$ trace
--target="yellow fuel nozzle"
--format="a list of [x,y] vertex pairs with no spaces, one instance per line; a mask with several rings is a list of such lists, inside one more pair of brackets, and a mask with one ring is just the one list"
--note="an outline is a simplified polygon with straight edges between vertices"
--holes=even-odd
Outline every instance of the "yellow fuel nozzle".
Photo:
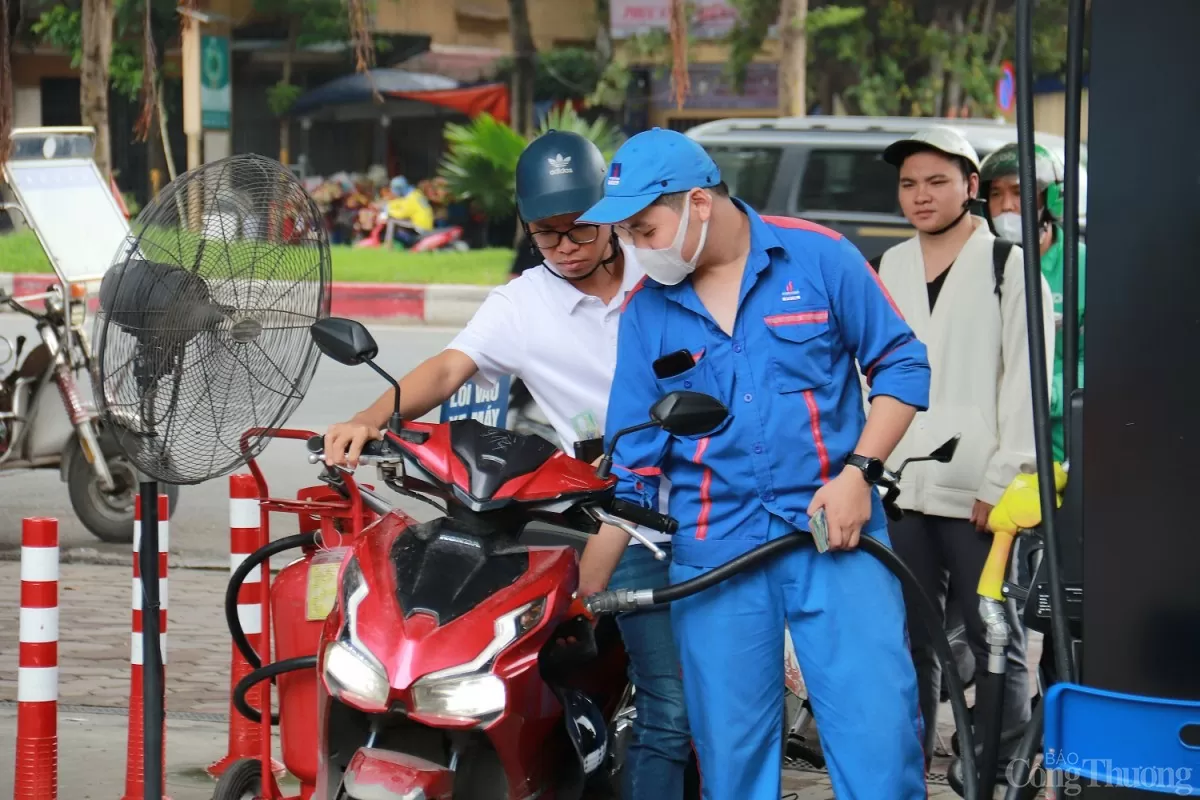
[[[1021,531],[1035,528],[1042,523],[1038,475],[1022,473],[1015,477],[991,511],[988,518],[988,526],[995,536],[976,591],[978,595],[1004,601],[1003,585],[1013,541]],[[1056,492],[1056,506],[1062,506],[1062,493],[1067,483],[1067,472],[1057,461],[1054,466]]]

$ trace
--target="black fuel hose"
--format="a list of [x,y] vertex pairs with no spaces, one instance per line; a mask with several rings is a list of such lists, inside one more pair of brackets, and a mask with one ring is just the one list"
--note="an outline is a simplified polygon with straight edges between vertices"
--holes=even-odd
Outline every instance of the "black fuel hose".
[[[227,589],[225,599],[225,614],[232,641],[248,664],[255,670],[263,666],[260,657],[247,640],[238,615],[238,600],[240,588],[251,571],[268,560],[272,556],[290,549],[316,544],[317,531],[284,537],[268,543],[248,556],[232,574]],[[264,570],[263,580],[269,580],[269,570]]]
[[[272,680],[278,675],[289,672],[316,668],[317,656],[311,655],[285,659],[254,670],[243,678],[234,688],[232,698],[233,705],[243,716],[255,723],[260,723],[262,718],[260,711],[250,706],[246,698],[248,691],[264,680]],[[271,715],[271,725],[278,725],[280,720],[277,712]]]
[[1040,703],[1034,707],[1032,717],[1025,727],[1025,731],[1011,764],[1013,769],[1012,773],[1007,776],[1009,781],[1003,800],[1021,800],[1030,781],[1033,760],[1042,747],[1044,727],[1044,706]]
[[[858,548],[876,558],[919,598],[921,617],[927,628],[943,670],[944,677],[949,685],[950,702],[958,731],[963,740],[964,796],[967,800],[979,800],[974,738],[963,685],[957,671],[953,654],[936,607],[915,576],[894,551],[868,535],[861,535]],[[719,567],[693,579],[659,589],[650,590],[651,598],[649,605],[663,605],[693,595],[782,553],[813,542],[809,533],[796,531],[765,543]],[[584,603],[593,614],[621,610],[623,599],[629,596],[629,592],[620,590],[593,594]]]
[[[1032,41],[1034,0],[1018,0],[1016,11],[1016,42],[1017,115],[1021,220],[1025,286],[1038,286],[1042,278],[1037,226],[1038,218],[1035,161]],[[1026,314],[1033,408],[1036,457],[1040,507],[1044,509],[1057,509],[1049,410],[1049,377],[1044,367],[1046,334],[1041,291],[1026,292]],[[1065,610],[1065,591],[1063,587],[1061,551],[1055,514],[1043,514],[1042,526],[1051,596],[1050,612],[1056,674],[1069,681],[1075,679],[1076,671],[1069,645],[1071,641]],[[1068,171],[1065,180],[1078,181],[1078,169],[1073,177]],[[1082,48],[1082,36],[1074,41]],[[1069,297],[1070,303],[1077,303],[1077,297]]]

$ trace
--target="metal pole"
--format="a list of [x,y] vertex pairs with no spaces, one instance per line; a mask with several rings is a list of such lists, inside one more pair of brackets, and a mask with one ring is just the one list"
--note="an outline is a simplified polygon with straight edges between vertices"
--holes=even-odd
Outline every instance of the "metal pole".
[[1079,168],[1081,144],[1081,107],[1085,10],[1084,0],[1070,0],[1068,14],[1068,58],[1066,71],[1065,170],[1063,193],[1063,230],[1064,242],[1063,265],[1063,410],[1064,450],[1069,460],[1075,448],[1071,441],[1071,396],[1078,386],[1079,334],[1078,246],[1079,238]]
[[143,728],[144,736],[143,767],[145,800],[163,800],[163,779],[164,680],[160,636],[159,543],[158,482],[142,478],[139,487],[142,514],[140,551],[139,555],[143,597],[142,629],[143,655]]

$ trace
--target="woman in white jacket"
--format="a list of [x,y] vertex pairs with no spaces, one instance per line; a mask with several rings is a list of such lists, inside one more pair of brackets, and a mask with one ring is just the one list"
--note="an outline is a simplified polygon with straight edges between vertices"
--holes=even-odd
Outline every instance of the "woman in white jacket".
[[[909,456],[924,455],[956,434],[961,436],[954,458],[947,464],[927,463],[904,472],[899,503],[906,515],[888,531],[894,548],[938,604],[944,606],[948,583],[953,581],[978,672],[986,668],[986,647],[975,589],[991,544],[986,517],[1017,472],[1032,471],[1036,464],[1023,265],[1020,248],[998,242],[984,221],[967,210],[978,192],[979,158],[970,144],[953,129],[935,126],[889,146],[883,157],[899,169],[899,199],[906,218],[917,228],[917,236],[886,251],[878,265],[880,279],[910,326],[927,347],[932,372],[929,409],[917,416],[889,460],[892,469]],[[927,761],[932,757],[942,672],[924,628],[910,609],[909,629],[925,725]],[[1023,628],[1010,602],[1011,641],[1006,676],[1005,730],[1026,722],[1031,714]],[[1041,279],[1047,330],[1053,331],[1052,298],[1045,279]],[[1052,364],[1052,344],[1046,350],[1046,369]]]

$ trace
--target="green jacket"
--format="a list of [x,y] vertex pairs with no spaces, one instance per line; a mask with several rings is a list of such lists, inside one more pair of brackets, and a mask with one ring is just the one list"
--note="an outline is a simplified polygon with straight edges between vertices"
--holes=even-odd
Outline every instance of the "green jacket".
[[[1066,401],[1064,394],[1062,325],[1064,317],[1063,306],[1063,230],[1056,226],[1054,242],[1041,259],[1041,268],[1053,295],[1056,324],[1054,365],[1051,386],[1051,415],[1054,461],[1061,462],[1065,459],[1063,417]],[[1086,257],[1086,247],[1081,240],[1079,247],[1078,279],[1079,305],[1078,386],[1084,386],[1084,329]]]

